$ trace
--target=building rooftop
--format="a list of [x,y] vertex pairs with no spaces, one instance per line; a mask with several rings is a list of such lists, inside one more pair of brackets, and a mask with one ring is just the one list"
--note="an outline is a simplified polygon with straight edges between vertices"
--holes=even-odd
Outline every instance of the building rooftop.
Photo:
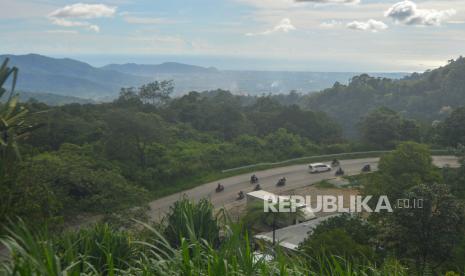
[[291,196],[287,195],[288,196],[282,195],[276,195],[272,193],[263,190],[253,191],[254,192],[247,193],[247,201],[249,204],[251,199],[256,199],[265,201],[266,199],[270,203],[276,203],[280,202],[289,201],[292,206],[300,210],[300,220],[310,220],[316,218],[314,213],[311,208],[304,203],[300,202],[296,202]]
[[[305,240],[310,232],[317,226],[324,221],[328,220],[330,218],[341,215],[339,214],[335,214],[327,216],[321,217],[312,220],[297,224],[282,228],[276,230],[276,242],[282,246],[289,249],[293,250],[297,249],[298,245]],[[254,236],[254,238],[267,241],[272,242],[273,232],[268,232],[266,233],[261,233]]]

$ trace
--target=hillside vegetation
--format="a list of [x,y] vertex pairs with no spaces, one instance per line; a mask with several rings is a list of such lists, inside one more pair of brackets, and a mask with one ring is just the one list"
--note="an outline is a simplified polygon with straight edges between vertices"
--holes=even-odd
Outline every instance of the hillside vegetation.
[[[277,245],[253,239],[254,231],[252,225],[258,223],[275,224],[275,219],[266,219],[256,215],[258,210],[263,217],[263,207],[248,209],[244,219],[233,222],[225,211],[215,212],[211,203],[205,198],[196,203],[185,198],[175,203],[161,222],[148,224],[137,221],[123,227],[120,223],[100,224],[79,230],[53,235],[47,230],[31,232],[22,221],[9,222],[6,229],[7,235],[0,239],[13,254],[11,258],[0,264],[0,272],[9,275],[80,275],[84,273],[88,275],[316,275],[458,275],[464,271],[465,230],[464,193],[465,160],[461,151],[461,167],[457,170],[447,168],[440,170],[434,167],[427,146],[410,142],[398,146],[396,150],[381,158],[379,171],[373,174],[367,174],[360,179],[363,183],[362,194],[375,196],[386,195],[394,202],[398,199],[424,199],[423,208],[403,208],[388,212],[374,213],[367,217],[347,214],[330,218],[317,226],[299,246],[297,250],[285,250]],[[288,213],[266,213],[270,217],[290,219]],[[259,218],[251,221],[246,218]]]
[[[20,103],[12,85],[19,71],[3,63],[0,69],[0,239],[12,256],[0,263],[0,275],[319,275],[438,275],[464,273],[465,231],[465,108],[454,104],[439,123],[425,124],[411,118],[417,115],[395,111],[396,106],[378,107],[368,101],[345,115],[364,114],[358,120],[350,119],[362,139],[350,141],[343,137],[342,128],[347,128],[321,111],[303,109],[291,101],[303,99],[295,92],[286,97],[252,97],[236,96],[227,91],[192,92],[179,98],[171,98],[174,89],[172,81],[157,81],[137,87],[122,88],[118,98],[110,103],[51,106],[35,101]],[[381,157],[378,171],[360,176],[360,193],[378,198],[386,195],[391,201],[425,199],[424,208],[400,208],[391,213],[380,213],[357,217],[342,216],[322,224],[293,252],[282,251],[277,245],[251,241],[255,222],[274,229],[280,216],[270,213],[255,220],[232,221],[226,212],[215,212],[211,203],[205,199],[197,203],[181,198],[161,222],[148,224],[144,204],[149,200],[189,188],[218,176],[222,169],[265,161],[278,161],[302,156],[373,149],[396,149]],[[432,72],[397,82],[360,76],[341,89],[366,88],[367,94],[382,95],[370,85],[386,83],[386,87],[400,87],[401,82],[412,85],[424,83]],[[460,160],[460,168],[438,168],[433,165],[430,147],[452,147]],[[63,232],[78,216],[89,215],[104,215],[103,224]],[[443,92],[450,96],[462,93],[460,78],[450,71],[464,66],[462,59],[450,63],[448,73],[458,86],[454,92]],[[433,84],[428,91],[447,91]],[[336,93],[323,91],[316,99]],[[247,210],[247,217],[257,217],[253,210]],[[361,106],[373,107],[362,112]],[[147,223],[130,219],[135,217]],[[434,118],[422,117],[426,121]]]
[[318,111],[323,111],[336,120],[343,126],[345,133],[352,137],[356,136],[358,121],[372,110],[381,107],[386,107],[398,112],[405,117],[418,120],[429,124],[433,121],[444,118],[455,108],[465,105],[465,58],[460,57],[455,60],[450,60],[448,65],[421,74],[415,73],[400,80],[395,80],[384,78],[377,78],[364,74],[353,78],[347,86],[336,82],[332,88],[326,89],[318,93],[305,96],[302,104],[303,108]]

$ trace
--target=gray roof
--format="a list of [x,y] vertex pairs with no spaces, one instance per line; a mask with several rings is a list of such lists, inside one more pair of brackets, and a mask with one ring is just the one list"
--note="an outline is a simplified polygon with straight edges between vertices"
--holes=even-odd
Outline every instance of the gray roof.
[[[301,242],[303,242],[310,232],[317,226],[322,222],[336,216],[339,216],[340,214],[331,215],[320,217],[312,220],[297,224],[282,228],[276,230],[276,239],[277,243],[284,247],[292,250],[296,249]],[[268,232],[266,233],[261,233],[254,236],[255,238],[272,242],[273,232]]]

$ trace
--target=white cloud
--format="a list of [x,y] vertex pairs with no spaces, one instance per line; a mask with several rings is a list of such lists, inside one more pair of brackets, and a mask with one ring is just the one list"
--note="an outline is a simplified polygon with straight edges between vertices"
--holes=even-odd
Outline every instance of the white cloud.
[[361,2],[360,0],[295,0],[295,2],[305,2],[312,3],[329,4],[357,4]]
[[64,27],[83,27],[87,29],[98,33],[100,30],[99,26],[86,21],[75,20],[78,19],[91,19],[107,17],[112,17],[115,13],[117,8],[108,6],[103,4],[89,4],[77,3],[75,4],[66,6],[62,8],[56,10],[52,12],[48,15],[49,19],[53,24]]
[[285,18],[281,20],[279,24],[275,26],[271,32],[278,32],[280,31],[288,33],[287,32],[297,29],[293,26],[289,18]]
[[393,19],[394,21],[408,25],[413,25],[436,26],[441,25],[442,21],[454,15],[457,12],[453,9],[440,10],[430,9],[419,9],[415,3],[411,1],[406,0],[406,1],[399,2],[390,7],[385,13],[385,16]]
[[327,21],[320,23],[320,27],[329,29],[332,28],[333,28],[342,24],[342,22],[341,21],[333,20],[329,20],[331,21]]
[[365,31],[378,32],[378,31],[387,29],[388,27],[385,23],[373,19],[369,19],[369,20],[364,22],[358,21],[353,21],[347,24],[347,28],[355,30]]
[[236,0],[236,1],[259,8],[266,9],[279,9],[293,7],[291,6],[295,5],[295,0]]
[[64,27],[84,27],[87,29],[98,33],[100,30],[99,26],[92,24],[88,22],[82,21],[74,21],[61,18],[55,18],[51,17],[50,19],[53,24]]
[[92,31],[97,32],[97,33],[100,32],[100,27],[97,25],[90,25],[86,27],[88,28],[88,29]]
[[283,18],[277,25],[272,28],[272,29],[257,33],[246,33],[247,36],[266,35],[272,34],[273,33],[280,32],[287,33],[291,31],[296,30],[296,27],[292,24],[290,19],[288,18]]
[[46,30],[48,31],[44,31],[47,33],[52,34],[65,34],[74,35],[78,34],[78,32],[74,30]]
[[243,3],[263,9],[286,9],[290,8],[301,7],[306,4],[357,4],[361,2],[360,0],[235,0],[242,3]]
[[452,20],[454,21],[449,21],[446,23],[453,24],[465,24],[465,21],[457,20]]
[[188,43],[185,40],[180,37],[176,36],[156,36],[154,39],[155,42],[160,43],[175,44],[179,44],[179,45]]
[[115,13],[117,8],[109,6],[102,4],[91,4],[78,3],[66,6],[62,8],[55,10],[48,16],[58,18],[82,18],[86,19],[108,17],[112,17]]

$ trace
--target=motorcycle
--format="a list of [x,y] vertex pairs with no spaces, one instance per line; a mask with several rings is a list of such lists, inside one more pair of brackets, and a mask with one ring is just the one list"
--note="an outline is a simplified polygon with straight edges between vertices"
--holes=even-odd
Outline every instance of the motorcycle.
[[336,159],[334,159],[331,164],[332,167],[338,167],[340,164],[340,162]]
[[245,196],[243,191],[240,191],[238,194],[237,200],[242,200]]
[[339,168],[335,173],[335,176],[341,176],[345,174],[345,172],[341,169],[343,168]]
[[220,184],[219,183],[215,191],[218,193],[223,191],[224,190],[224,186]]
[[257,184],[259,181],[257,176],[253,175],[252,175],[250,179],[250,183],[253,184]]
[[277,183],[276,185],[279,186],[284,186],[286,183],[286,178],[281,178]]
[[261,188],[260,184],[257,184],[254,189],[254,191],[262,190],[261,189]]
[[370,172],[371,170],[371,166],[369,164],[365,165],[362,169],[362,172]]

